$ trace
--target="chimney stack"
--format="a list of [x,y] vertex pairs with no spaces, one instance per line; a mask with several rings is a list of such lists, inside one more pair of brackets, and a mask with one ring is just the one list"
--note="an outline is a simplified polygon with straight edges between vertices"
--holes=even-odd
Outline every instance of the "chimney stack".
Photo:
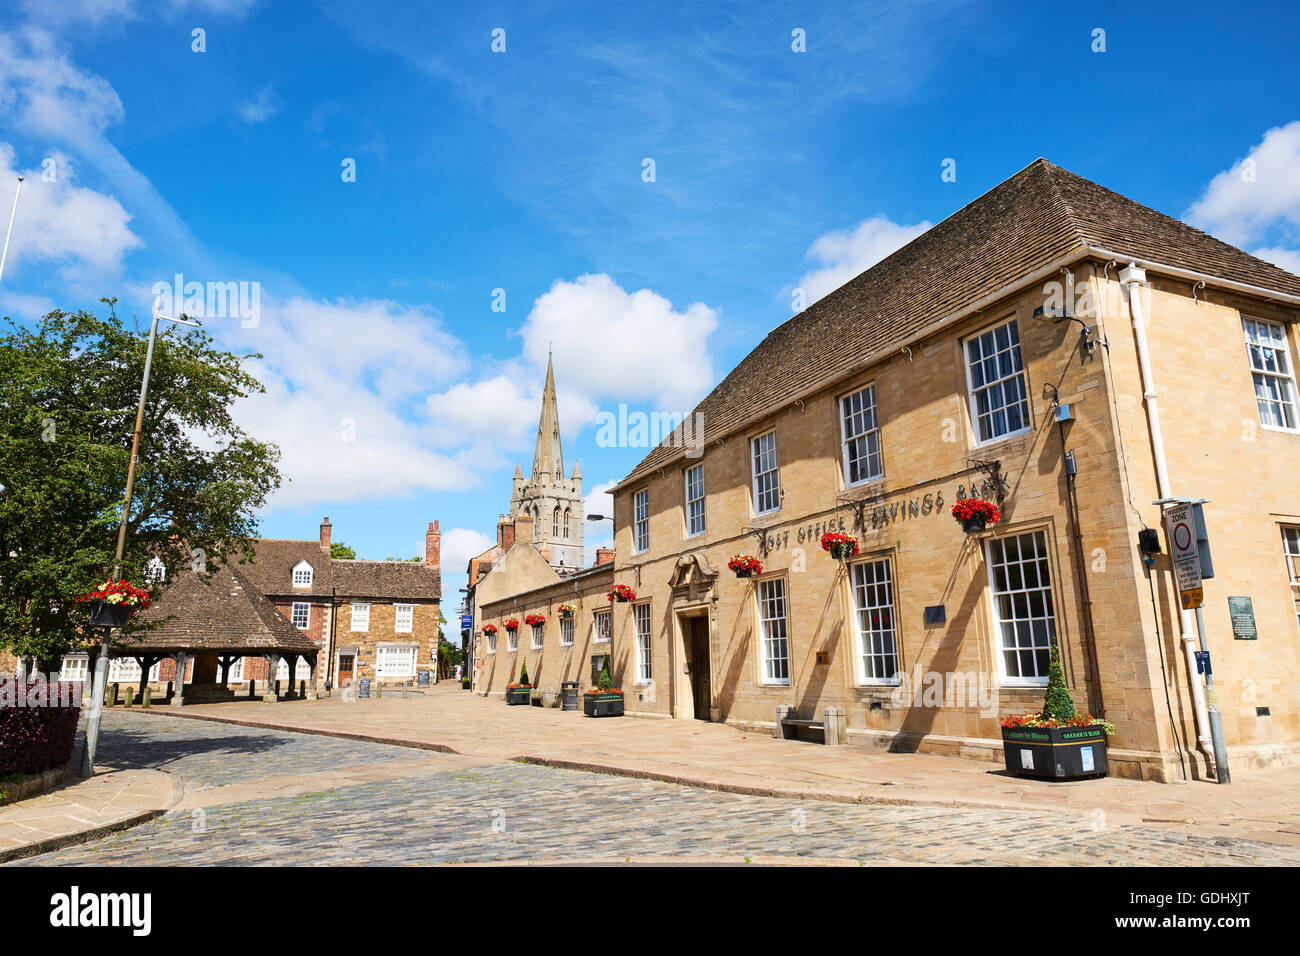
[[610,548],[601,547],[596,549],[594,566],[599,566],[604,564],[613,562],[615,555],[614,549]]
[[514,540],[514,527],[504,514],[499,517],[497,529],[497,543],[503,553],[507,551],[513,546]]
[[513,517],[513,542],[533,543],[534,538],[534,522],[531,514],[524,513]]
[[431,567],[440,568],[440,547],[441,535],[439,527],[439,522],[436,520],[429,524],[426,537],[425,565]]
[[321,550],[327,553],[330,551],[331,543],[331,534],[332,530],[329,517],[325,517],[320,527],[320,544]]

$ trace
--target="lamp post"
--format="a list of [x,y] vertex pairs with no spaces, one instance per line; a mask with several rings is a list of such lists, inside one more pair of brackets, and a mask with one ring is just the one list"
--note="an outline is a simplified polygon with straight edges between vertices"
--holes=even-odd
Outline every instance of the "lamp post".
[[18,183],[15,193],[11,214],[5,239],[3,249],[0,253],[0,279],[2,279],[4,268],[17,209],[19,196],[21,191],[21,186],[24,180],[20,175],[17,179]]
[[[129,512],[132,500],[153,353],[159,320],[164,320],[197,328],[199,323],[182,318],[174,318],[162,315],[155,306],[152,317],[133,436],[125,494],[118,531],[112,580],[120,582]],[[101,721],[107,674],[111,627],[105,627],[95,671],[90,708],[80,770],[80,776],[87,778],[93,775],[93,767]],[[183,680],[183,674],[177,674],[178,683]]]

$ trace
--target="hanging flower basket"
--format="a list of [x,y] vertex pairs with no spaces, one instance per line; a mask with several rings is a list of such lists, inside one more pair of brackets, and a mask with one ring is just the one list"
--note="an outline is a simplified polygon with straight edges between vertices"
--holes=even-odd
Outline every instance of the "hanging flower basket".
[[503,620],[503,625],[507,631],[517,631],[520,625],[518,619],[514,618]]
[[138,610],[148,608],[150,604],[149,593],[145,590],[137,588],[126,581],[109,581],[104,582],[95,589],[76,598],[79,603],[89,602],[91,606],[90,625],[118,628],[123,627]]
[[622,603],[632,602],[636,600],[636,595],[629,586],[622,584],[616,584],[611,587],[607,593],[607,597],[610,602],[616,601]]
[[576,607],[571,604],[561,604],[555,609],[561,619],[572,619],[576,613]]
[[752,555],[738,554],[731,559],[727,567],[735,573],[737,578],[746,578],[761,575],[763,570],[763,566],[760,560]]
[[837,560],[843,560],[858,554],[858,542],[856,537],[837,532],[824,533],[821,539],[821,548]]
[[536,613],[532,613],[525,617],[525,622],[530,626],[535,626],[544,624],[546,619],[544,615]]
[[1001,520],[1002,515],[997,506],[990,502],[982,499],[958,499],[951,510],[953,517],[962,524],[963,530],[968,534],[981,532],[989,525],[995,524]]
[[494,635],[498,632],[498,628],[492,624],[483,625],[482,632],[485,635]]

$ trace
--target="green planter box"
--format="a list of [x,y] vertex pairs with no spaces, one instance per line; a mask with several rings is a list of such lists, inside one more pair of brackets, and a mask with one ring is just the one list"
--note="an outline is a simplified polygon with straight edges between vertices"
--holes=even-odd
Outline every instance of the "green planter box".
[[620,694],[601,694],[599,695],[584,695],[584,712],[587,717],[624,716],[624,697]]
[[1019,776],[1052,779],[1072,779],[1107,776],[1108,771],[1106,734],[1099,725],[1076,727],[1026,727],[1002,728],[1005,761],[1007,771]]
[[506,701],[508,705],[529,705],[531,701],[532,687],[520,687],[506,690]]

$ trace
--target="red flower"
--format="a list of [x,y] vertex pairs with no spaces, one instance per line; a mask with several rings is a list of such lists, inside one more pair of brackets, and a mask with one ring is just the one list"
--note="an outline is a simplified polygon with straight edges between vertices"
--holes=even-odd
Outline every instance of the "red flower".
[[858,553],[858,543],[856,537],[837,532],[826,532],[821,538],[821,546],[823,550],[834,554],[835,551],[840,551],[844,557],[850,557]]
[[510,618],[503,621],[504,627],[509,631],[514,631],[519,629],[519,621],[515,618]]
[[534,626],[544,624],[546,619],[544,615],[535,613],[525,616],[525,622],[531,626]]
[[738,554],[731,559],[728,566],[731,571],[735,572],[746,571],[753,575],[761,575],[763,570],[763,566],[759,559],[751,555]]
[[610,602],[616,601],[631,602],[636,600],[636,595],[628,585],[622,584],[616,584],[611,587],[607,593],[607,597]]
[[956,520],[964,522],[980,516],[984,517],[987,524],[995,524],[1001,520],[1002,515],[999,509],[992,503],[981,499],[958,499],[951,509],[951,513]]

